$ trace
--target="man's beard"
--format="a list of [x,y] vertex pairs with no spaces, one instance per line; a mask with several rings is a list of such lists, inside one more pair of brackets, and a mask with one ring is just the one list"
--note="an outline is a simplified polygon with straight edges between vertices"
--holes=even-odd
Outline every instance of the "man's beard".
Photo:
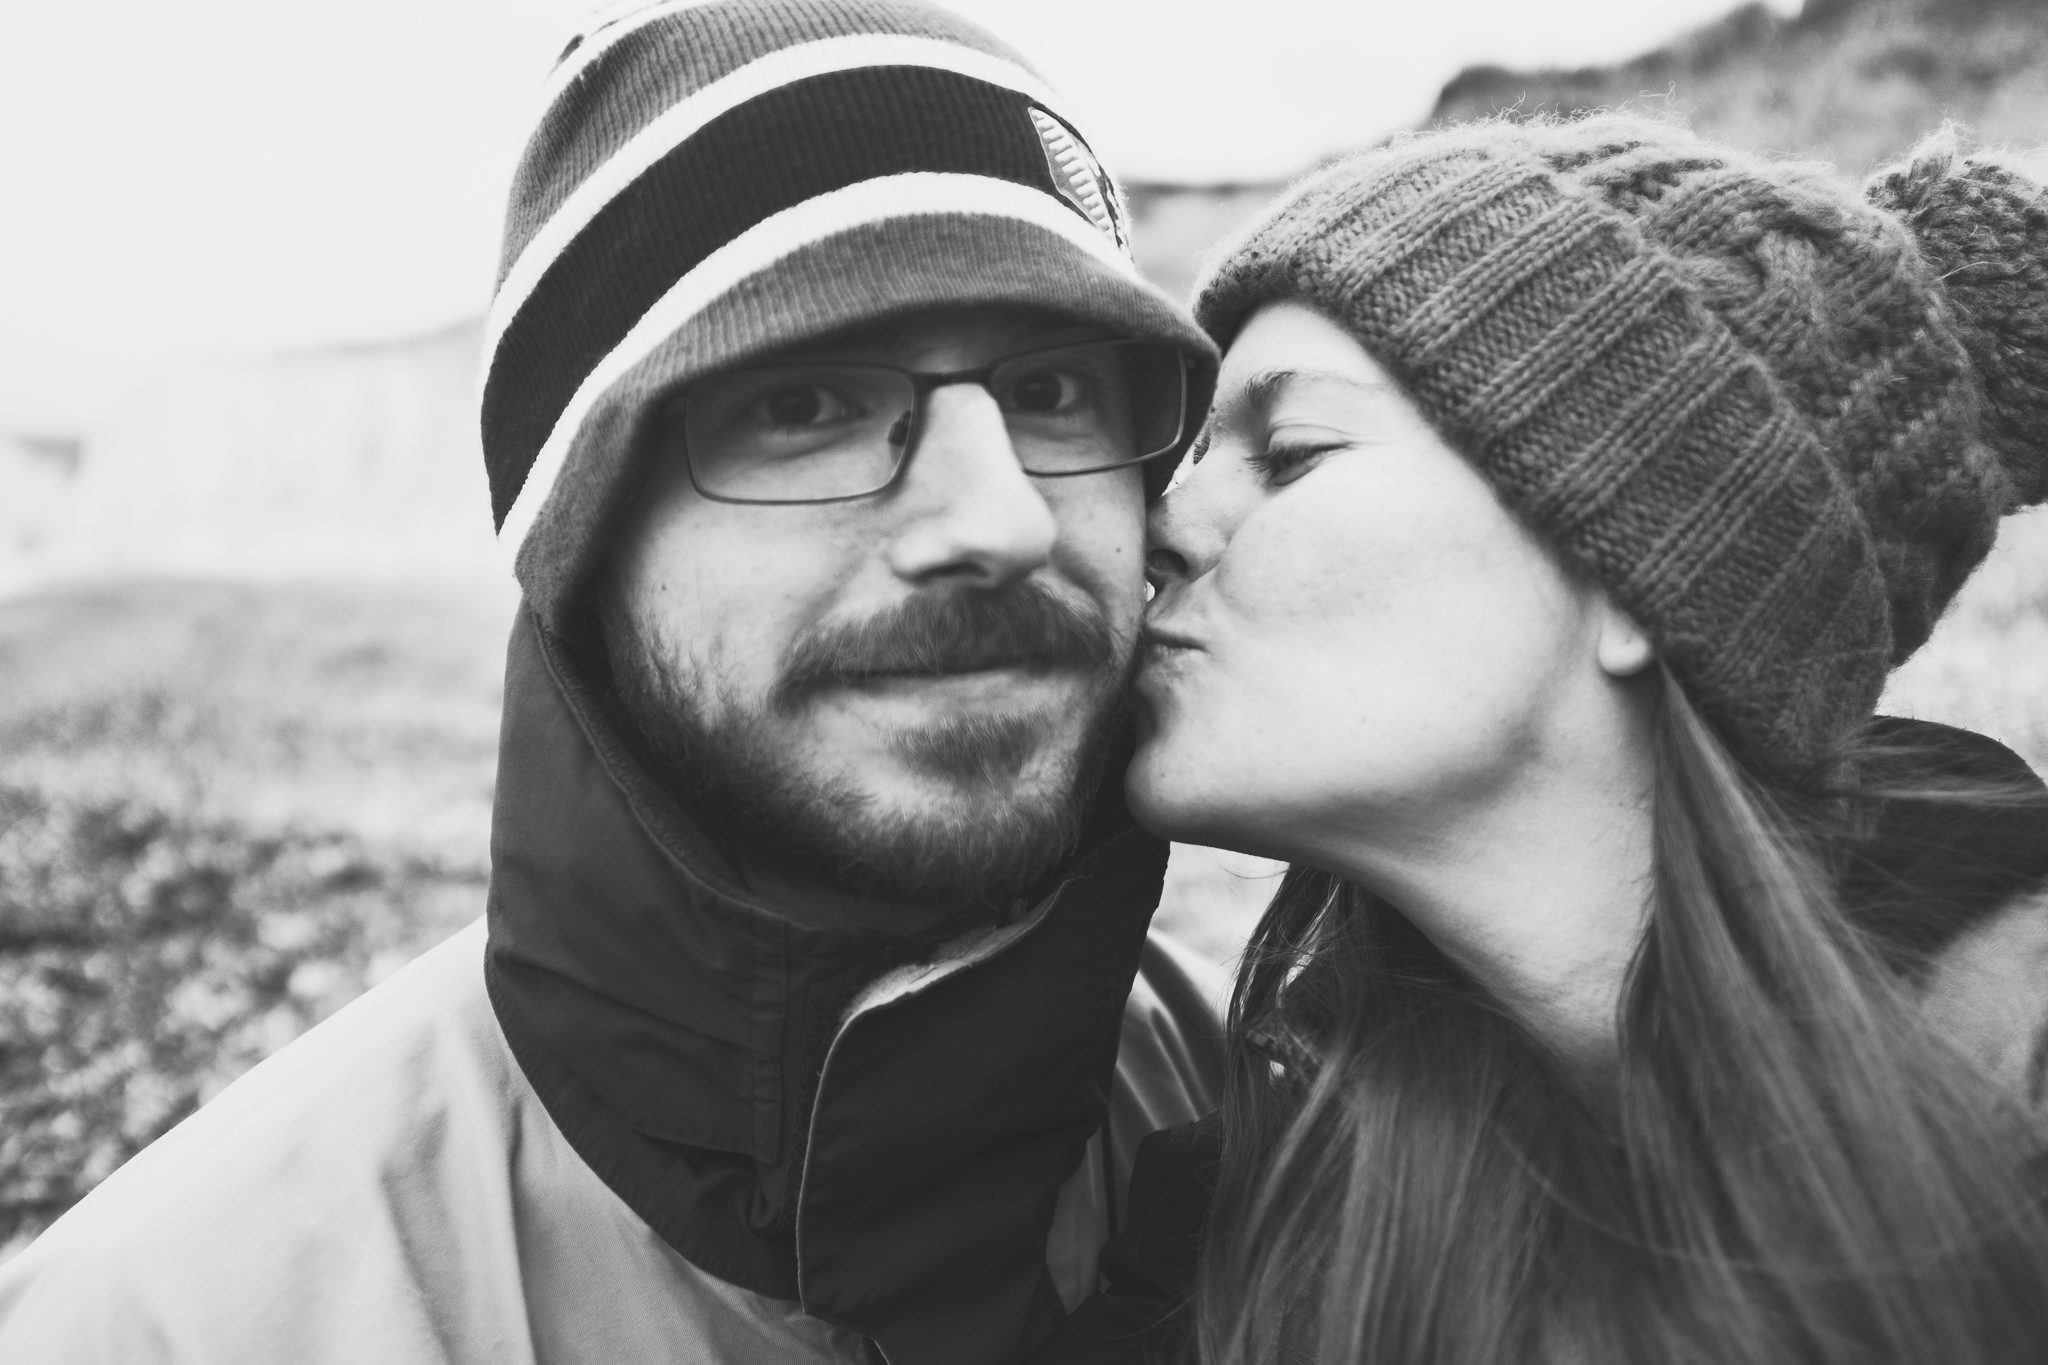
[[[615,592],[606,592],[600,614],[616,695],[663,784],[687,804],[737,862],[871,899],[922,908],[999,906],[1027,891],[1071,852],[1125,715],[1122,700],[1131,656],[1107,623],[1030,582],[999,592],[952,590],[921,595],[854,626],[819,626],[795,641],[766,700],[710,719],[694,682],[632,618]],[[895,735],[890,746],[904,767],[928,780],[930,798],[919,811],[888,811],[850,775],[821,773],[799,759],[794,741],[804,710],[828,689],[858,685],[865,676],[958,672],[1012,661],[1069,672],[1093,683],[1085,695],[1097,710],[1071,754],[1046,754],[1048,722],[1043,717],[998,713],[939,719]],[[1034,781],[1021,780],[1034,761],[1046,766]]]

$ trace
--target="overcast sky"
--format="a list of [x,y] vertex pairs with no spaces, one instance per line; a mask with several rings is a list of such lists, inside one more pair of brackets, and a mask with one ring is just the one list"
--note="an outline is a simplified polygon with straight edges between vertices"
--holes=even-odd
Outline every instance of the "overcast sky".
[[[89,386],[162,356],[230,352],[416,332],[479,313],[486,302],[502,195],[540,79],[591,0],[3,0],[0,24],[0,427],[70,423]],[[1442,83],[1467,63],[1584,64],[1631,56],[1732,8],[1732,0],[1192,0],[950,0],[1023,50],[1067,96],[1103,157],[1126,179],[1235,180],[1282,178],[1320,155],[1421,119]]]

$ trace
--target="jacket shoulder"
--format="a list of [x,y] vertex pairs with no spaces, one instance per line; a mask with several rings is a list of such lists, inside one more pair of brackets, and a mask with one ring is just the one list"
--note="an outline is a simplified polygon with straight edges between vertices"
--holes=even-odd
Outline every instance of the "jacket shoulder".
[[2012,897],[1956,935],[1928,963],[1918,988],[1922,1008],[1934,1029],[1984,1070],[1999,1086],[2037,1112],[2048,1109],[2048,884]]
[[[425,955],[256,1067],[110,1177],[0,1271],[0,1356],[14,1365],[45,1361],[442,1360],[429,1301],[433,1290],[413,1270],[434,1261],[463,1266],[504,1230],[481,1218],[449,1218],[447,1177],[456,1162],[468,1168],[462,1182],[489,1186],[493,1156],[502,1170],[510,1067],[482,990],[480,925],[471,927]],[[507,1329],[519,1324],[520,1306],[504,1303]]]

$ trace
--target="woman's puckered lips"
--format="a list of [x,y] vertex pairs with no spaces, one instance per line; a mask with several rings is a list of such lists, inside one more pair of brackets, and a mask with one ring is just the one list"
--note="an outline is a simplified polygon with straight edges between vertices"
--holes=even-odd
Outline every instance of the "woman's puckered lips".
[[1147,619],[1142,626],[1140,633],[1140,646],[1142,651],[1199,650],[1204,647],[1191,637],[1161,625],[1153,620]]
[[1138,667],[1134,680],[1141,689],[1146,689],[1148,684],[1155,686],[1162,680],[1163,670],[1202,651],[1204,647],[1192,637],[1177,630],[1160,626],[1148,620],[1141,628],[1137,656]]

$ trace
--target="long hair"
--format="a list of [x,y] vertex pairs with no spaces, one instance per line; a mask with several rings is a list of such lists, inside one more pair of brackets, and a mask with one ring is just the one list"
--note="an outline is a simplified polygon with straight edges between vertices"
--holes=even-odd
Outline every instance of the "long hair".
[[1652,913],[1619,1002],[1617,1071],[1597,1094],[1571,1082],[1546,1050],[1390,905],[1324,872],[1292,869],[1253,937],[1232,1009],[1223,1168],[1201,1275],[1197,1319],[1202,1359],[1212,1365],[1282,1362],[1490,1365],[1518,1361],[1967,1365],[2038,1359],[2048,1336],[2048,1220],[2028,1164],[2036,1143],[2029,1118],[1922,1022],[1905,984],[1837,895],[1854,802],[1774,795],[1735,761],[1666,673],[1657,712]]

